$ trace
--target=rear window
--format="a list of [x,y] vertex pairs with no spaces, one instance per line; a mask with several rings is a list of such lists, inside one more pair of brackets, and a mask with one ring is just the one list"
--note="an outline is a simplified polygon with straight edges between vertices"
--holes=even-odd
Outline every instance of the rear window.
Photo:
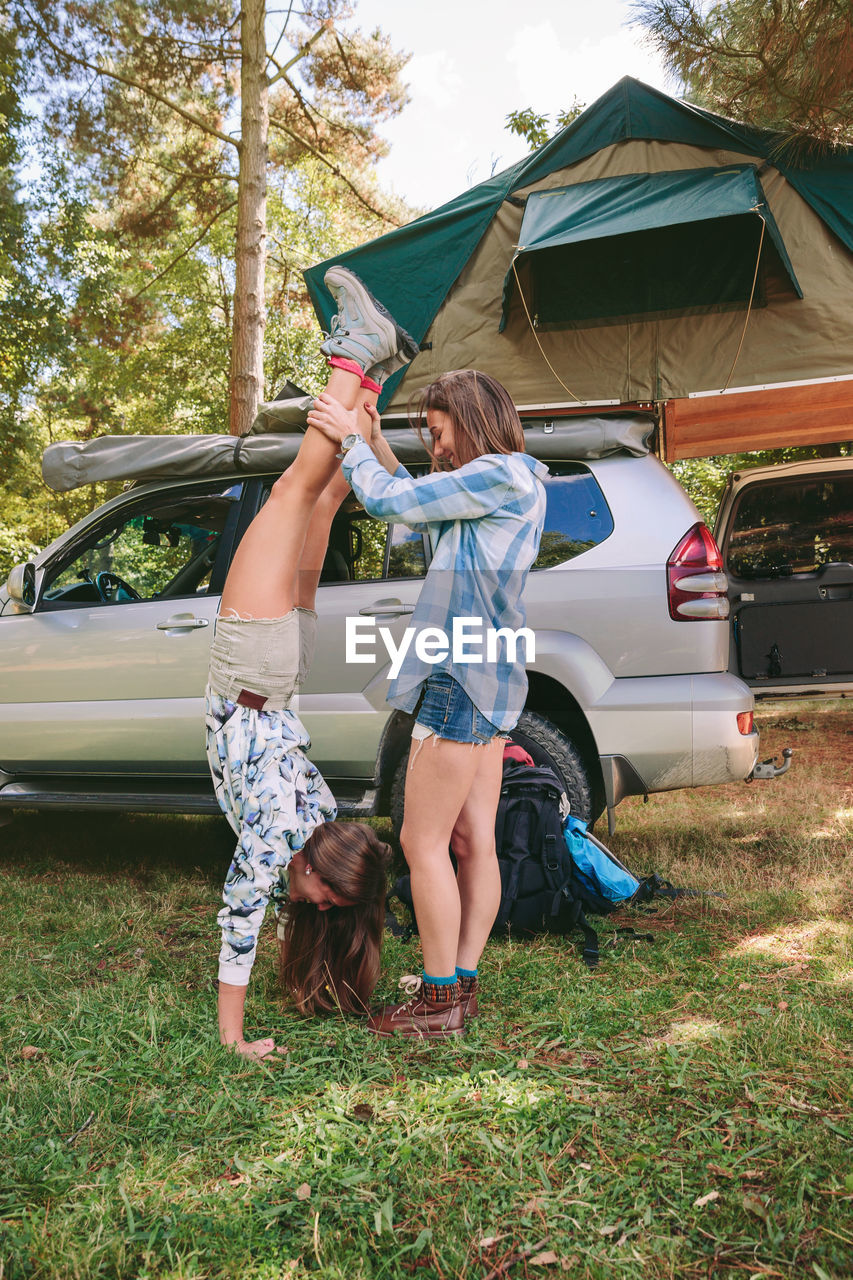
[[612,533],[614,525],[612,516],[599,486],[589,469],[578,463],[549,463],[550,477],[545,480],[547,507],[544,529],[534,569],[544,569],[573,559],[601,543]]
[[737,500],[726,550],[726,569],[737,578],[754,578],[813,572],[831,562],[853,563],[853,475],[836,474],[820,477],[758,483],[745,489]]

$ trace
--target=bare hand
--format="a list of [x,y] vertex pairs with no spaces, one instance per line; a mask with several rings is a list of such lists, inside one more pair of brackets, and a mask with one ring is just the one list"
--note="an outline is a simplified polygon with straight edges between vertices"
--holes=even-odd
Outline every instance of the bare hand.
[[242,1056],[254,1061],[260,1061],[274,1054],[279,1055],[286,1055],[288,1051],[287,1047],[276,1045],[274,1039],[270,1037],[250,1042],[239,1040],[230,1042],[226,1046]]
[[367,414],[371,420],[371,433],[368,443],[373,447],[382,439],[381,426],[381,417],[378,412],[375,405],[367,402],[364,407]]
[[314,407],[307,415],[307,424],[317,429],[335,444],[340,444],[346,435],[356,433],[363,437],[364,433],[359,429],[358,414],[356,410],[348,410],[337,400],[325,391],[314,401]]

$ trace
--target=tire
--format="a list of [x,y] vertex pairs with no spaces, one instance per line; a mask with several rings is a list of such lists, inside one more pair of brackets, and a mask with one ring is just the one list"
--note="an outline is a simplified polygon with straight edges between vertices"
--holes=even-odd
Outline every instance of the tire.
[[524,711],[511,735],[513,741],[528,751],[537,765],[546,765],[553,769],[562,781],[570,804],[571,813],[587,822],[591,825],[600,814],[603,808],[597,800],[589,769],[576,745],[548,719],[534,712]]
[[[517,727],[511,732],[512,740],[529,752],[536,765],[546,765],[553,769],[561,780],[571,807],[571,813],[592,825],[603,810],[603,805],[597,798],[587,765],[576,745],[551,722],[537,713],[526,711],[521,714]],[[394,832],[398,840],[403,821],[405,780],[409,756],[408,751],[396,767],[390,791],[390,816]]]

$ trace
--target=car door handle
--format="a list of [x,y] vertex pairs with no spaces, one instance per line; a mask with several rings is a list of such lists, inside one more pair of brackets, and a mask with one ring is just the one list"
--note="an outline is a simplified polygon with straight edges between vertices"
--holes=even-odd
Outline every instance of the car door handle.
[[415,604],[404,604],[398,600],[384,600],[360,609],[358,613],[362,616],[389,617],[414,613]]
[[209,625],[209,619],[198,618],[187,615],[176,615],[162,622],[156,624],[156,629],[163,631],[172,630],[187,630],[204,628]]

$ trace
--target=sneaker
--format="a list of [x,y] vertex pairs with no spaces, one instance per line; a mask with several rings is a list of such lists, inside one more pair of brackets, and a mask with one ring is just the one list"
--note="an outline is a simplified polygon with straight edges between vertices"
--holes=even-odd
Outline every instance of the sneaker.
[[464,1015],[462,1003],[458,998],[440,1001],[429,999],[423,992],[422,985],[418,979],[419,990],[402,1004],[385,1006],[368,1020],[367,1031],[382,1037],[397,1035],[412,1038],[446,1038],[462,1034],[464,1029]]
[[419,350],[418,344],[396,321],[355,274],[341,266],[333,266],[325,274],[324,283],[338,305],[338,315],[333,318],[330,332],[320,349],[327,356],[337,356],[354,360],[366,371],[374,366],[393,359],[401,352],[405,357],[403,364],[413,359]]

